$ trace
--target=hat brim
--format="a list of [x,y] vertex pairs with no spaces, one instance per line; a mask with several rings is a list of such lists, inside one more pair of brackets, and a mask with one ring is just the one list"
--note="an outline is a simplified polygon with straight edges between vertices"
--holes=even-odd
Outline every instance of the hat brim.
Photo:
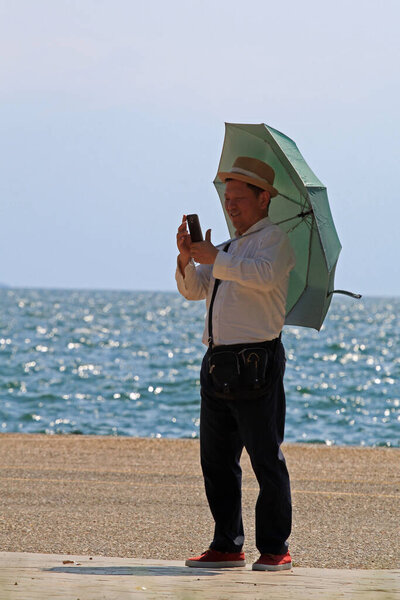
[[219,172],[218,176],[224,184],[227,179],[232,179],[242,181],[251,184],[264,190],[270,193],[271,197],[273,197],[279,194],[278,190],[271,185],[266,181],[261,180],[257,178],[253,178],[249,176],[243,174],[230,172]]

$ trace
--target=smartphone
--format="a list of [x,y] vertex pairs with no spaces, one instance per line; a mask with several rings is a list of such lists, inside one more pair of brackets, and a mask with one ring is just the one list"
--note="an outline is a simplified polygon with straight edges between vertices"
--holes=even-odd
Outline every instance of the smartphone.
[[190,214],[186,216],[187,222],[192,242],[198,242],[203,241],[203,237],[200,224],[199,219],[197,214]]

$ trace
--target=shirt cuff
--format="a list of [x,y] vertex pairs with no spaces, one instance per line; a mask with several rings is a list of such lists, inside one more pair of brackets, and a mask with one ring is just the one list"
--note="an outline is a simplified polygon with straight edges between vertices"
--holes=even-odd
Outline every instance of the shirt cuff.
[[180,268],[178,258],[177,260],[176,277],[176,281],[182,284],[186,287],[185,282],[195,271],[196,270],[193,259],[190,259],[189,263],[186,266],[184,270],[184,278],[183,276]]

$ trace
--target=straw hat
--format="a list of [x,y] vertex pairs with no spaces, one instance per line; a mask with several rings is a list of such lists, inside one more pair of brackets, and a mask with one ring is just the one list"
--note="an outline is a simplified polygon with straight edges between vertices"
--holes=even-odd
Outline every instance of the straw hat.
[[274,181],[275,173],[273,168],[266,163],[257,159],[248,157],[238,157],[229,172],[219,172],[218,176],[224,183],[228,179],[233,179],[254,185],[269,192],[272,198],[280,193],[272,185]]

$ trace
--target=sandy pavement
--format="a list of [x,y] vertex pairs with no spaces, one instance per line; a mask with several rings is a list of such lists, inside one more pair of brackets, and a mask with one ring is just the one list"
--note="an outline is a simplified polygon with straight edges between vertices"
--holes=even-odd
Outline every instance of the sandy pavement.
[[[212,537],[212,521],[205,498],[198,456],[199,448],[198,440],[148,439],[65,435],[61,436],[2,434],[0,438],[0,551],[113,556],[153,559],[181,560],[206,548]],[[283,446],[292,480],[294,523],[290,546],[295,567],[311,567],[379,569],[400,569],[400,449],[337,447],[295,444]],[[254,543],[254,506],[258,487],[246,455],[243,455],[243,503],[246,538],[245,549],[248,563],[258,556]]]

